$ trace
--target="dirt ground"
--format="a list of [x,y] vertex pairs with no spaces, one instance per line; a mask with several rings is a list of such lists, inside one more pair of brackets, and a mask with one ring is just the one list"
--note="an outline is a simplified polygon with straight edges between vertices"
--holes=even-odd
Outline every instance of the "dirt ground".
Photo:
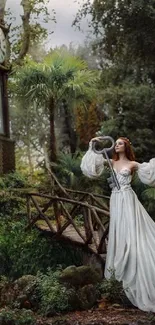
[[141,311],[136,308],[131,309],[122,308],[121,306],[117,305],[106,306],[104,303],[101,303],[99,307],[93,310],[83,311],[70,312],[70,313],[64,315],[58,316],[48,319],[48,321],[47,325],[102,325],[155,325],[155,314]]

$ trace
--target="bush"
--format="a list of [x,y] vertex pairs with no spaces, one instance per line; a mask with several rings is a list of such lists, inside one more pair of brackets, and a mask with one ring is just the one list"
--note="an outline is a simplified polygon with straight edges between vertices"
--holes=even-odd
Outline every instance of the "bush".
[[7,174],[0,178],[0,189],[9,188],[7,189],[11,188],[9,189],[16,188],[23,188],[28,187],[31,185],[28,182],[26,177],[22,174],[18,172],[15,172]]
[[19,193],[15,195],[8,192],[4,192],[0,197],[0,218],[14,220],[18,219],[22,216],[25,216],[26,214],[26,202],[25,198],[22,198],[20,193]]
[[18,216],[25,215],[26,213],[26,204],[25,193],[24,193],[26,188],[30,187],[30,185],[27,181],[27,180],[22,174],[15,172],[16,173],[12,173],[2,176],[4,177],[0,177],[0,216],[1,218],[14,219],[12,218],[17,219]]
[[110,271],[111,273],[111,278],[108,280],[104,279],[99,285],[98,288],[102,296],[106,297],[107,299],[110,303],[117,303],[125,305],[130,305],[131,307],[131,304],[126,296],[121,282],[119,282],[115,279],[114,272],[115,271]]
[[2,309],[1,308],[0,315],[0,325],[35,325],[35,319],[32,311],[24,310],[26,309],[19,310],[17,309],[13,310],[6,308]]
[[62,271],[58,270],[54,272],[50,269],[49,268],[47,274],[38,274],[38,281],[41,298],[41,312],[46,316],[51,316],[57,313],[71,310],[71,306],[69,304],[69,296],[72,290],[73,289],[68,289],[59,282],[59,277],[61,272]]
[[36,275],[38,271],[42,272],[46,272],[47,268],[51,267],[55,269],[61,264],[63,268],[71,264],[80,265],[82,264],[82,250],[73,248],[70,245],[58,243],[57,241],[52,241],[50,237],[46,238],[35,229],[30,230],[26,232],[24,229],[26,224],[24,220],[20,222],[21,221],[11,222],[6,222],[6,220],[0,220],[0,261],[1,259],[0,268],[0,275],[5,275],[13,279],[21,277],[23,275],[29,274]]

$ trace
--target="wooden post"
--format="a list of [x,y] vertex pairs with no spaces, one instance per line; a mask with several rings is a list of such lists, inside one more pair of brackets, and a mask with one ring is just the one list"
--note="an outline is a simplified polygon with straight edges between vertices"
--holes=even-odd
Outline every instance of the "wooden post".
[[28,218],[29,226],[31,225],[31,213],[30,200],[30,196],[27,196],[27,214]]
[[57,231],[60,231],[61,229],[61,221],[60,217],[61,219],[60,214],[61,216],[60,210],[58,206],[58,202],[54,201],[56,202],[53,202],[54,215],[56,220],[56,225]]
[[90,225],[88,219],[88,213],[89,213],[87,208],[83,207],[83,213],[84,221],[85,231],[87,242],[87,244],[92,243],[92,233],[90,227]]

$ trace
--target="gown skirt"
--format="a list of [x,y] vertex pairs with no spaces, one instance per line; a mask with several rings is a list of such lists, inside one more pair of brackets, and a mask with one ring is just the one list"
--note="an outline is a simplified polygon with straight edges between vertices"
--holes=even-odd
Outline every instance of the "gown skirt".
[[110,200],[110,224],[108,246],[105,270],[105,276],[108,280],[113,272],[117,280],[123,282],[123,287],[128,298],[132,303],[132,304],[145,311],[155,311],[155,224],[138,199],[137,196],[130,186],[130,171],[124,170],[117,175],[119,181],[121,185],[121,190],[113,189]]

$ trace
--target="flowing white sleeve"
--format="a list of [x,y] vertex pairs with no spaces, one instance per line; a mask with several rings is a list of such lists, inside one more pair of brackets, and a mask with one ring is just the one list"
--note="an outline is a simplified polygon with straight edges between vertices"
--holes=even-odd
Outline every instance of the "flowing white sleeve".
[[80,166],[82,171],[84,175],[90,178],[94,178],[99,177],[102,173],[104,169],[104,163],[105,159],[104,159],[102,154],[96,154],[92,149],[92,144],[91,140],[89,144],[89,148],[88,150],[85,154],[82,159],[81,164]]
[[145,162],[141,164],[138,164],[138,168],[137,173],[138,171],[138,176],[142,183],[149,185],[154,187],[155,185],[155,158],[153,158],[147,163]]

